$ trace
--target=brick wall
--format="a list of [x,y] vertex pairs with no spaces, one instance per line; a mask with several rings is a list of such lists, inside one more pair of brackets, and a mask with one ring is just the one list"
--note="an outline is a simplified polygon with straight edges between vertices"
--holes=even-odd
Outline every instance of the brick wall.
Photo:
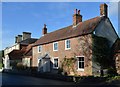
[[118,74],[120,74],[120,53],[117,53],[115,56],[116,68]]
[[92,35],[90,34],[86,35],[73,38],[70,39],[71,45],[71,49],[67,50],[65,50],[65,40],[59,41],[58,42],[58,51],[53,51],[53,43],[46,44],[42,45],[42,49],[41,53],[38,53],[38,51],[37,46],[33,47],[33,54],[32,65],[33,67],[37,67],[38,65],[38,57],[42,55],[46,55],[44,54],[48,53],[51,59],[51,61],[53,61],[53,57],[58,57],[59,59],[59,67],[61,67],[61,65],[63,61],[63,60],[66,56],[66,58],[71,58],[77,56],[84,56],[85,63],[84,66],[85,66],[84,71],[78,71],[77,68],[77,63],[75,63],[75,70],[77,75],[92,75],[92,59],[91,61],[92,55]]

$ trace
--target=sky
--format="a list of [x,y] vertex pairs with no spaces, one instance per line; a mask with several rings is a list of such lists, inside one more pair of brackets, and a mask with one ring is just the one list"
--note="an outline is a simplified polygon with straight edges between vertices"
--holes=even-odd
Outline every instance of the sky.
[[[51,32],[70,25],[73,23],[72,17],[74,13],[74,9],[80,9],[80,12],[83,17],[83,21],[98,16],[100,16],[100,12],[99,8],[100,4],[105,3],[103,2],[2,2],[2,28],[0,34],[1,36],[2,34],[2,38],[0,38],[0,42],[2,42],[2,46],[0,49],[0,50],[13,45],[14,43],[15,45],[15,36],[22,34],[22,32],[31,32],[32,34],[32,38],[40,38],[42,35],[42,29],[45,23],[47,26],[48,32]],[[108,5],[108,15],[117,33],[118,33],[118,3],[116,2],[106,2]],[[1,6],[1,2],[0,4]]]

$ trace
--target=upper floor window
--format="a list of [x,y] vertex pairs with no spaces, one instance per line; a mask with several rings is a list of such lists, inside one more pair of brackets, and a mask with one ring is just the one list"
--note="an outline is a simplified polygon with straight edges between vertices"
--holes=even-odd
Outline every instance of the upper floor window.
[[54,42],[53,45],[53,51],[58,51],[58,42]]
[[40,44],[38,47],[38,52],[39,54],[42,50],[42,46]]
[[78,70],[83,71],[84,71],[84,57],[77,57],[78,59]]
[[70,40],[65,40],[65,49],[67,50],[71,48],[70,44]]

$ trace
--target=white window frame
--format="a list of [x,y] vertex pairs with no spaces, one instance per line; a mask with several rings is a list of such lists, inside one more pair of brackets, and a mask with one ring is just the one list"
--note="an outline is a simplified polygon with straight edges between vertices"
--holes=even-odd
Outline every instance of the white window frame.
[[[68,39],[67,40],[65,40],[65,50],[67,50],[71,49],[71,42],[70,39]],[[67,41],[68,40],[70,41],[70,48],[67,48]]]
[[[59,65],[59,58],[57,57],[53,57],[53,64],[53,69],[58,69]],[[58,59],[58,67],[55,67],[54,65],[55,61],[54,60],[57,59]]]
[[[84,71],[85,65],[85,57],[83,56],[76,56],[77,60],[78,59],[77,62],[77,71]],[[79,68],[79,58],[78,60],[79,57],[83,57],[84,59],[84,68]]]
[[[41,53],[42,49],[42,45],[40,45],[36,48],[38,49],[38,53]],[[41,47],[41,51],[40,52],[39,47]]]
[[[53,45],[53,51],[58,51],[58,42],[54,42]],[[57,44],[57,50],[54,49],[54,44]]]

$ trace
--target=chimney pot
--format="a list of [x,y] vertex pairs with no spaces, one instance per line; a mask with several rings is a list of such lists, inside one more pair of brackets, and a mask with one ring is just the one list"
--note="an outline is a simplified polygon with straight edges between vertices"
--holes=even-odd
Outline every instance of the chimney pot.
[[43,35],[47,34],[47,27],[46,26],[48,25],[44,24],[44,28],[42,30],[42,35],[45,36]]
[[80,15],[80,10],[78,10],[78,14]]
[[75,9],[75,13],[73,14],[77,14],[77,9]]
[[76,8],[75,13],[73,16],[73,26],[75,26],[80,22],[82,22],[82,15],[80,15],[80,11],[79,9],[77,13],[77,9]]

